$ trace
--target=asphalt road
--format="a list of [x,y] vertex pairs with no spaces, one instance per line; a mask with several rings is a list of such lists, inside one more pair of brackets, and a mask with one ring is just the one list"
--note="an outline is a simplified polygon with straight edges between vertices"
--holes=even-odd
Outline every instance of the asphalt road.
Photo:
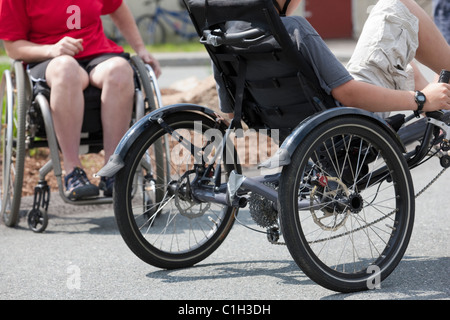
[[[54,193],[49,210],[50,220],[46,233],[36,234],[28,229],[25,219],[21,220],[18,228],[12,229],[0,224],[0,300],[9,299],[123,299],[186,300],[297,300],[312,299],[339,300],[418,299],[429,300],[450,298],[450,257],[449,236],[450,222],[447,215],[450,210],[448,182],[450,171],[444,174],[428,191],[417,199],[416,219],[414,232],[404,259],[390,277],[381,284],[381,289],[353,294],[339,294],[320,287],[307,278],[292,260],[286,248],[269,244],[264,235],[254,232],[236,224],[222,246],[211,256],[192,268],[173,271],[160,270],[142,262],[127,248],[116,228],[111,206],[107,205],[96,207],[77,207],[65,205]],[[437,162],[429,162],[413,172],[417,192],[439,172]],[[255,227],[246,209],[239,214],[241,221]],[[30,209],[31,198],[23,198],[23,208]]]

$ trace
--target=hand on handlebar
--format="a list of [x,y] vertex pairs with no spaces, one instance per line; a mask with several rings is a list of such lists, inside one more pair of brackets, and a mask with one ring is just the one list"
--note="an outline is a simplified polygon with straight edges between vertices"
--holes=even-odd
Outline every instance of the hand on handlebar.
[[424,111],[433,111],[445,109],[446,110],[450,110],[450,84],[444,83],[432,83],[425,87],[422,91],[426,97],[427,100],[424,106]]

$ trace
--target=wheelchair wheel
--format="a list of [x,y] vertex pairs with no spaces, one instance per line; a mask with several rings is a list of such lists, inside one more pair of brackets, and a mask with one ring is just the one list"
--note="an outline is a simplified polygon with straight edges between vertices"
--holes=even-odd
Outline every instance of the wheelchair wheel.
[[1,154],[2,164],[1,168],[2,174],[1,186],[0,190],[1,212],[4,221],[7,226],[12,227],[16,226],[19,220],[19,214],[23,182],[25,155],[25,119],[28,106],[31,102],[31,89],[21,62],[16,61],[13,65],[13,72],[5,71],[2,82],[2,93],[6,92],[6,105],[3,105],[1,135]]
[[[120,232],[129,248],[142,260],[156,267],[168,269],[189,267],[206,258],[219,247],[232,227],[237,209],[223,205],[198,202],[190,195],[190,185],[205,168],[175,137],[158,125],[154,125],[136,140],[123,160],[126,165],[116,175],[113,194],[115,215]],[[216,151],[216,146],[206,134],[217,131],[217,123],[208,117],[197,113],[181,112],[167,117],[163,121],[185,140],[201,146],[204,159]],[[220,166],[222,183],[227,181],[228,174],[233,170],[241,171],[236,164]],[[136,188],[133,181],[136,171],[142,175],[142,185],[136,189],[142,193],[131,194]],[[157,190],[163,192],[162,200],[153,202]],[[227,128],[221,125],[219,129],[222,135]],[[157,154],[163,155],[163,161],[158,160]],[[164,183],[160,183],[159,175],[163,176]],[[213,170],[220,170],[217,166]]]
[[317,283],[331,290],[342,292],[351,292],[372,289],[390,274],[401,260],[409,242],[413,226],[415,201],[411,176],[403,155],[390,135],[378,125],[368,120],[356,117],[345,117],[329,121],[316,130],[311,131],[306,139],[297,149],[293,155],[291,164],[283,169],[279,193],[280,215],[283,234],[290,253],[303,272]]
[[[138,56],[132,56],[130,60],[133,66],[138,74],[139,84],[144,94],[144,106],[143,110],[137,110],[136,119],[139,120],[146,114],[155,110],[158,108],[162,107],[162,103],[160,95],[160,91],[154,74],[152,75],[141,58]],[[154,203],[162,201],[163,194],[162,190],[158,189],[151,194],[145,193],[144,201]],[[155,156],[155,161],[159,163],[164,162],[163,151],[164,147],[160,141],[154,144]],[[139,169],[136,175],[136,185],[146,188],[145,182]],[[155,183],[161,185],[164,183],[164,172],[157,172]],[[155,170],[161,170],[160,167]],[[138,193],[138,190],[134,191]]]
[[[155,100],[155,96],[152,84],[151,85],[150,77],[143,61],[139,56],[132,56],[130,59],[131,64],[133,65],[135,69],[138,74],[138,76],[142,90],[145,95],[144,99],[145,103],[145,113],[150,112],[156,109],[157,105]],[[140,115],[136,118],[140,119]]]

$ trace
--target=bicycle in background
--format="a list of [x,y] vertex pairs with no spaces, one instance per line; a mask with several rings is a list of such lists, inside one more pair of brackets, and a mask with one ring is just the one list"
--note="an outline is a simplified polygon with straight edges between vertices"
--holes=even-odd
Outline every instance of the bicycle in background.
[[144,2],[144,6],[149,6],[154,3],[156,7],[153,13],[143,14],[136,19],[136,22],[142,37],[146,45],[161,44],[167,42],[167,26],[178,36],[187,40],[191,40],[197,37],[197,34],[187,11],[188,10],[183,9],[175,11],[164,8],[160,5],[161,0],[150,0]]

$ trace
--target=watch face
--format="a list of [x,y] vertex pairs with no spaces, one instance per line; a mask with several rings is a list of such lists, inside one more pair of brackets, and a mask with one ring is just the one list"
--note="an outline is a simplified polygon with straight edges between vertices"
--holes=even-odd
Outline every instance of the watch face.
[[426,102],[426,98],[424,94],[420,92],[417,92],[416,95],[416,101],[420,103],[424,103]]

